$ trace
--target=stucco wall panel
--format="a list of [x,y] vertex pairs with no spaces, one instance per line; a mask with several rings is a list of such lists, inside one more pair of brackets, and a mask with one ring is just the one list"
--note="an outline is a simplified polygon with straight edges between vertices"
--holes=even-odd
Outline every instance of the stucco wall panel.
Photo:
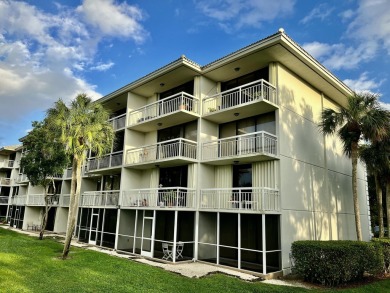
[[280,125],[279,129],[280,151],[280,155],[295,158],[302,161],[309,162],[312,164],[320,166],[324,166],[323,137],[321,133],[319,132],[317,124],[312,122],[297,114],[287,109],[279,109],[279,121]]

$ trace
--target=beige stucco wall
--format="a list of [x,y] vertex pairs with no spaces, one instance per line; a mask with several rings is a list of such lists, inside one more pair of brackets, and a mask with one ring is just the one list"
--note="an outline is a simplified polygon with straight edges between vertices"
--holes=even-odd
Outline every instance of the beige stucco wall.
[[[322,109],[326,107],[337,109],[337,105],[279,63],[277,70],[280,107],[279,112],[280,177],[281,205],[282,211],[281,222],[282,264],[283,268],[289,267],[289,254],[292,241],[300,240],[323,240],[356,239],[355,223],[352,192],[352,176],[350,159],[344,155],[341,142],[335,135],[326,137],[319,131],[318,125]],[[366,175],[364,171],[364,166],[360,165],[358,171],[358,189],[363,236],[365,240],[369,240],[369,230],[366,185]]]

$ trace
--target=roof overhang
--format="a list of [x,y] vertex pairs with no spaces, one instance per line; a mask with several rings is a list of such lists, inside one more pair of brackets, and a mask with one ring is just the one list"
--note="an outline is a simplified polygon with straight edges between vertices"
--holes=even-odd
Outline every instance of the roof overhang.
[[123,93],[131,92],[145,97],[151,96],[155,93],[163,92],[180,84],[193,80],[194,77],[201,74],[201,67],[194,62],[188,59],[183,55],[178,59],[155,71],[103,97],[96,101],[103,103],[113,98],[125,94]]
[[329,97],[341,105],[346,105],[346,97],[351,95],[352,91],[340,80],[336,77],[301,47],[285,34],[281,32],[243,48],[207,65],[202,68],[203,75],[213,80],[224,81],[232,79],[236,76],[252,72],[267,65],[272,62],[277,62],[283,65]]

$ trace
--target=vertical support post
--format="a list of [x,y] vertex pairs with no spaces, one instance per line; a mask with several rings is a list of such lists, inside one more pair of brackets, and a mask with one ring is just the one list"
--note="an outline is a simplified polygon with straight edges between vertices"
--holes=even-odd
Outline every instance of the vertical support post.
[[241,269],[241,214],[239,213],[237,213],[238,221],[238,269]]
[[265,215],[263,212],[262,217],[262,246],[263,264],[263,274],[266,275],[266,226],[265,219]]
[[216,263],[218,266],[220,262],[219,257],[220,259],[219,254],[220,237],[220,212],[217,212],[217,257],[216,255],[217,259]]
[[178,216],[178,212],[176,209],[175,213],[174,224],[174,232],[173,247],[172,251],[173,255],[173,263],[177,262],[176,261],[176,248],[177,238],[176,240],[177,236],[177,224]]

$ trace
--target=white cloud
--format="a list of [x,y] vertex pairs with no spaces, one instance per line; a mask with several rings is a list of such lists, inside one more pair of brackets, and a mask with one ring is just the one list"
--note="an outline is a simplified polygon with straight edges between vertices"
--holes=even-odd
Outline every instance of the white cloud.
[[[118,37],[133,40],[137,42],[141,41],[146,34],[140,22],[143,18],[141,10],[125,3],[116,5],[113,1],[101,1],[98,6],[94,0],[95,7],[92,12],[91,1],[87,0],[77,9],[70,8],[62,5],[57,5],[59,11],[55,14],[45,12],[28,3],[17,1],[0,0],[0,125],[11,130],[16,121],[22,120],[32,112],[42,112],[53,104],[59,97],[68,101],[81,92],[86,93],[96,100],[102,96],[96,92],[96,86],[91,84],[81,75],[86,69],[99,70],[107,70],[115,64],[109,61],[94,62],[99,43],[103,37]],[[98,15],[101,8],[113,13],[99,22],[92,15]],[[100,30],[93,29],[90,19],[86,17],[86,12]],[[117,25],[117,30],[110,26],[106,21]],[[101,18],[107,11],[100,13]],[[123,21],[122,25],[118,25],[118,21]]]
[[374,79],[369,79],[368,74],[368,72],[363,72],[359,77],[358,79],[348,79],[344,80],[344,83],[348,85],[352,90],[359,92],[365,92],[363,91],[374,92],[378,90],[378,89],[385,80],[383,79],[379,81],[377,81]]
[[134,39],[137,42],[142,42],[149,35],[140,24],[139,22],[145,18],[144,13],[136,6],[129,5],[125,2],[117,4],[112,0],[84,0],[83,4],[77,8],[77,12],[83,14],[87,22],[98,29],[101,34],[113,36],[111,35],[126,37]]
[[355,39],[378,43],[378,45],[383,46],[390,55],[390,4],[388,0],[361,0],[352,23],[348,26],[348,34]]
[[328,7],[328,5],[323,3],[319,5],[310,11],[311,12],[300,21],[301,23],[305,24],[315,19],[319,19],[322,21],[328,17],[329,16],[330,16],[334,9],[335,8]]
[[384,108],[389,111],[390,111],[390,103],[379,102],[383,108]]
[[349,9],[345,11],[344,11],[338,15],[342,16],[341,17],[343,21],[348,21],[353,17],[355,16],[356,12],[350,9]]
[[106,63],[102,63],[100,62],[95,66],[91,67],[90,70],[101,71],[105,71],[109,69],[114,66],[114,63],[110,61],[111,62]]
[[302,44],[304,45],[302,47],[317,59],[324,65],[328,68],[337,70],[344,69],[348,69],[357,68],[360,63],[369,61],[374,57],[377,50],[377,43],[373,42],[367,42],[359,44],[357,47],[350,46],[346,46],[341,43],[335,44],[331,44],[316,42]]
[[262,22],[270,21],[278,17],[284,16],[292,13],[295,2],[295,0],[280,0],[278,1],[270,0],[200,0],[195,2],[198,9],[207,16],[218,21],[219,26],[228,32],[236,30],[242,27],[259,27]]
[[[319,59],[326,67],[337,70],[342,69],[350,69],[355,68],[364,63],[371,61],[379,54],[381,49],[385,49],[389,55],[390,53],[390,21],[390,6],[388,0],[360,0],[357,10],[347,10],[340,14],[343,20],[353,20],[348,26],[346,33],[342,38],[354,41],[348,46],[343,43],[331,44],[320,43],[316,42],[305,44],[304,48],[315,57]],[[357,44],[354,47],[353,43]]]

